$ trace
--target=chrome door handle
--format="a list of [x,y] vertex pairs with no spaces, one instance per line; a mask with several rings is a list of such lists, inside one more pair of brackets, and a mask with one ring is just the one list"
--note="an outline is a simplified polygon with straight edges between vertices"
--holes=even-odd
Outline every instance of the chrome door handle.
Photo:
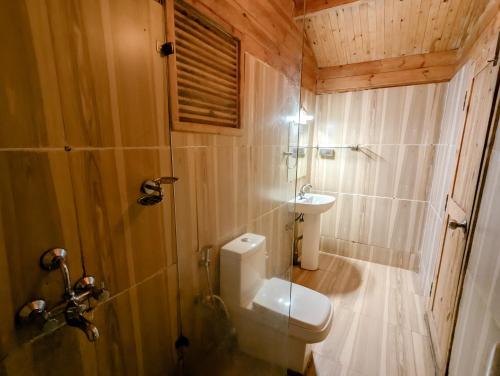
[[461,222],[460,223],[454,220],[450,220],[448,224],[448,228],[449,228],[452,230],[454,230],[458,228],[462,229],[465,233],[467,230],[467,221],[465,220]]

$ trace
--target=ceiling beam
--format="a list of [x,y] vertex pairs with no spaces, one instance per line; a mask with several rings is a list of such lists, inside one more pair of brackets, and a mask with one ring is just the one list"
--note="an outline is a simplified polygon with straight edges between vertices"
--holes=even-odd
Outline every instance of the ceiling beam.
[[353,64],[322,68],[318,70],[317,90],[318,94],[361,90],[388,87],[431,83],[449,81],[456,71],[458,60],[457,50],[399,57]]
[[302,17],[325,10],[335,7],[347,5],[353,3],[360,1],[361,0],[306,0],[306,8],[304,13],[304,0],[296,0],[295,3],[294,17]]

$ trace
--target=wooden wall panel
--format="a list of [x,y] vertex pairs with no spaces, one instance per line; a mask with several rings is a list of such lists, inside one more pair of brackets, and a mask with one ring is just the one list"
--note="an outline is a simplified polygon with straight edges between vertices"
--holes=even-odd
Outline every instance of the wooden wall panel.
[[[3,48],[1,53],[2,69],[0,69],[0,80],[2,84],[0,90],[0,147],[26,147],[53,146],[62,144],[64,140],[64,131],[61,113],[59,106],[60,101],[55,70],[51,56],[50,50],[38,57],[36,52],[41,52],[40,44],[45,44],[50,37],[45,28],[39,27],[40,35],[36,41],[32,39],[32,29],[37,27],[41,23],[39,19],[45,15],[43,8],[34,10],[39,13],[39,17],[32,20],[30,10],[24,2],[2,2],[0,10],[0,36]],[[15,29],[17,38],[11,37]],[[40,67],[35,63],[40,60]]]
[[[343,149],[335,149],[336,159],[321,159],[316,151],[313,155],[312,184],[315,191],[331,193],[339,199],[333,209],[325,214],[321,232],[322,238],[322,250],[343,255],[416,270],[419,264],[421,235],[427,208],[427,196],[430,186],[430,173],[434,152],[434,145],[438,139],[443,105],[447,87],[444,83],[387,89],[382,89],[317,96],[314,145],[322,147],[335,146],[348,147]],[[348,145],[361,145],[360,151],[349,150]]]
[[16,328],[14,317],[25,302],[42,295],[50,305],[57,303],[61,297],[63,290],[60,273],[46,273],[39,266],[39,258],[44,251],[53,247],[62,246],[67,247],[71,256],[68,260],[69,266],[73,272],[71,276],[74,283],[82,275],[81,252],[68,160],[64,152],[56,151],[41,153],[18,151],[2,151],[0,155],[0,171],[2,184],[0,190],[1,204],[0,219],[0,244],[2,285],[0,298],[4,303],[0,339],[0,357],[5,357],[12,349],[30,339],[39,332],[33,328]]
[[[164,90],[165,84],[163,60],[156,51],[156,41],[164,40],[163,10],[160,4],[153,2],[116,1],[95,3],[83,2],[69,3],[47,2],[46,12],[49,17],[40,20],[44,30],[59,36],[46,43],[42,48],[52,50],[55,56],[65,56],[65,59],[53,59],[56,70],[67,144],[74,146],[149,146],[168,143],[165,128],[166,114]],[[80,46],[78,50],[72,46]]]
[[[171,189],[167,189],[163,203],[154,207],[142,207],[136,203],[142,181],[171,174],[164,61],[156,51],[156,41],[164,40],[164,9],[156,0],[75,2],[52,0],[45,2],[33,1],[5,2],[0,5],[2,52],[0,80],[0,175],[3,183],[0,189],[0,299],[4,303],[0,319],[0,375],[69,374],[83,375],[146,374],[169,374],[173,372],[175,357],[173,342],[177,336],[176,262]],[[56,245],[68,248],[70,272],[73,282],[86,273],[105,283],[111,294],[110,300],[97,307],[92,317],[101,333],[98,343],[90,343],[82,332],[75,328],[63,327],[42,336],[38,328],[17,328],[14,320],[17,310],[27,301],[36,297],[46,298],[50,306],[61,299],[63,288],[59,272],[45,272],[38,267],[41,252]]]

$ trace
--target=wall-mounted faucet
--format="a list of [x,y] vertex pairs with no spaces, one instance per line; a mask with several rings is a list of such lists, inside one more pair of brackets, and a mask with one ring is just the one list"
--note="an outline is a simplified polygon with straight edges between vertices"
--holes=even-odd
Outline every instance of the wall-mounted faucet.
[[312,185],[308,183],[309,184],[305,184],[300,188],[299,195],[298,195],[300,199],[304,199],[305,198],[305,194],[312,188]]
[[97,327],[84,317],[84,313],[91,311],[93,308],[90,304],[89,298],[102,302],[109,298],[109,292],[102,286],[96,288],[94,276],[84,276],[75,284],[74,289],[71,285],[69,269],[66,263],[67,251],[62,248],[55,248],[49,250],[42,255],[40,259],[40,266],[44,269],[49,271],[57,269],[61,270],[64,286],[63,300],[48,310],[47,305],[45,301],[41,299],[32,301],[27,303],[22,307],[17,316],[18,320],[22,323],[29,323],[35,321],[43,321],[43,332],[50,332],[62,326],[57,317],[64,314],[64,318],[67,325],[78,328],[85,333],[89,341],[94,341],[98,339],[99,333]]
[[164,196],[162,185],[167,184],[173,184],[179,179],[175,177],[162,177],[152,180],[147,180],[142,183],[140,191],[145,195],[140,196],[137,201],[140,205],[147,206],[151,206],[161,202]]

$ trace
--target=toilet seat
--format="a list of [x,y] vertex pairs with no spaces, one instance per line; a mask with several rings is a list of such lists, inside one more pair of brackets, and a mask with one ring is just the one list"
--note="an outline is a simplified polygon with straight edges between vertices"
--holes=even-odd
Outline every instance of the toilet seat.
[[306,287],[278,278],[272,278],[265,281],[253,300],[253,309],[263,314],[270,314],[289,317],[289,323],[288,328],[289,334],[295,337],[300,338],[310,343],[318,342],[324,339],[328,333],[332,322],[333,312],[333,308],[329,299],[324,295]]

